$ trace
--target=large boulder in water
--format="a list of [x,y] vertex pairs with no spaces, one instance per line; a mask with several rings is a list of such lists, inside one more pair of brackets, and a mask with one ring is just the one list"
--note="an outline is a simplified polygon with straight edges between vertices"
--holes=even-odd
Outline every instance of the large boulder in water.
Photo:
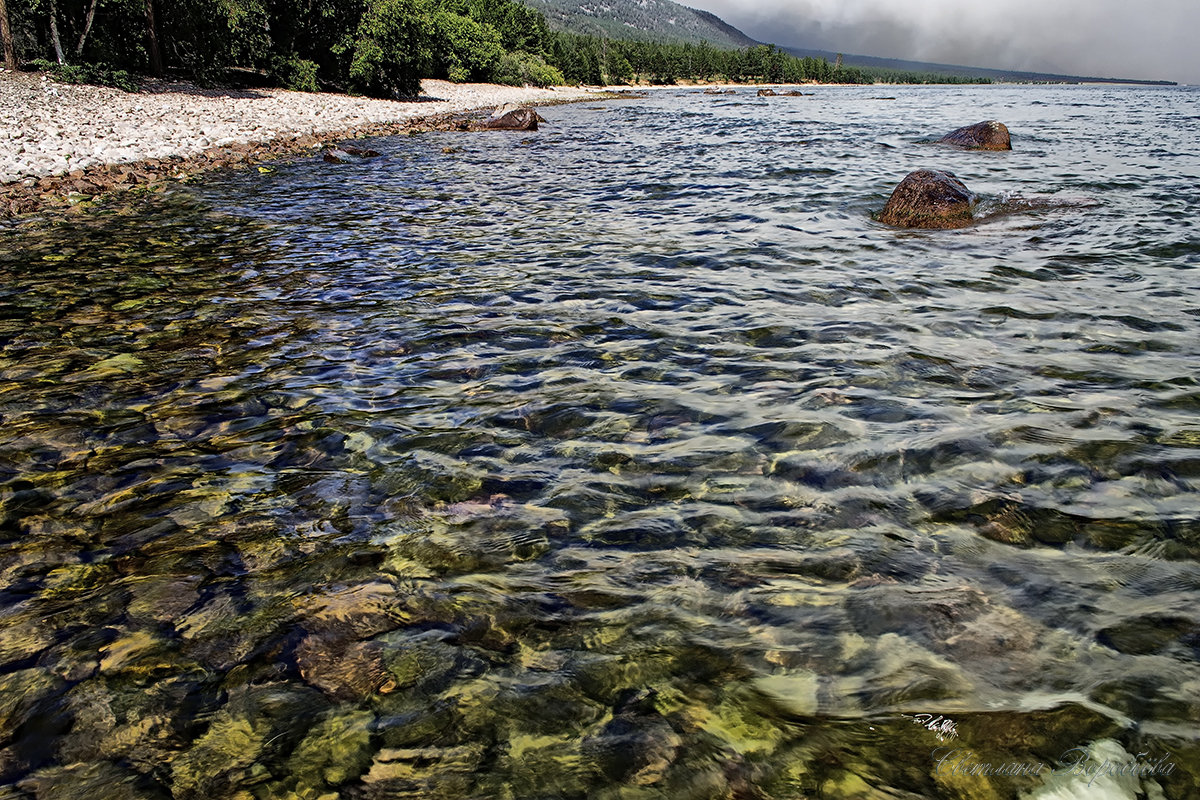
[[909,174],[897,185],[879,217],[880,222],[890,225],[910,228],[943,229],[963,227],[972,223],[971,210],[975,200],[974,196],[958,178],[950,172],[933,170],[919,170]]
[[975,149],[996,150],[1011,150],[1011,139],[1007,127],[1001,122],[993,120],[978,123],[960,128],[942,137],[939,142]]
[[538,131],[538,115],[532,108],[516,108],[500,115],[478,123],[472,127],[476,130],[501,130],[524,131]]

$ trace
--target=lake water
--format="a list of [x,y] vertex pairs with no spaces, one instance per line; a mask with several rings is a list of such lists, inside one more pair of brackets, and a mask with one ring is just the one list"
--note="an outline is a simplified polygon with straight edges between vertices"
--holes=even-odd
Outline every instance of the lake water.
[[[0,229],[0,798],[972,798],[1197,798],[1200,785],[1200,91],[1185,88],[987,87],[815,87],[801,99],[663,89],[647,97],[548,108],[539,133],[437,133],[375,141],[384,157],[346,166],[304,157],[259,171],[219,173],[133,206]],[[872,219],[902,176],[923,166],[951,170],[981,197],[977,225],[947,232],[890,230]],[[950,129],[993,117],[1010,126],[1013,152],[966,152],[931,143]]]

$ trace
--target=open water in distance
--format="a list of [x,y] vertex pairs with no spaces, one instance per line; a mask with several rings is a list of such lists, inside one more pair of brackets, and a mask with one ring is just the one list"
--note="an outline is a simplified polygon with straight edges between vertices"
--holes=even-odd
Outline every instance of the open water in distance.
[[[129,209],[0,230],[0,796],[7,798],[1174,798],[1200,797],[1200,141],[1200,95],[1195,90],[1116,87],[821,87],[802,99],[655,91],[649,98],[550,108],[538,134],[446,133],[378,140],[383,158],[348,166],[301,158],[269,174],[229,172]],[[982,197],[982,223],[949,233],[893,231],[871,219],[901,176],[918,167],[951,169]],[[929,142],[948,130],[989,117],[1011,126],[1014,152],[964,152]],[[1088,762],[1084,778],[1059,763]]]

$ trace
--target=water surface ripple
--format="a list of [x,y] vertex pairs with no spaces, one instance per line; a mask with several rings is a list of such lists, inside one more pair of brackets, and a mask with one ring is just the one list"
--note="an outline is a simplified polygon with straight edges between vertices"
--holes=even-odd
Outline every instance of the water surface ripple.
[[[1200,797],[1200,232],[1200,144],[1194,130],[1199,94],[1191,88],[999,87],[814,87],[814,97],[774,98],[661,90],[644,99],[550,108],[538,134],[440,133],[373,141],[383,158],[349,166],[299,158],[269,174],[227,172],[129,209],[0,229],[0,797],[11,798],[789,798],[930,797]],[[952,170],[981,197],[981,221],[955,232],[895,231],[871,219],[901,176],[924,166]],[[1013,152],[966,152],[931,143],[944,131],[989,117],[1007,122]],[[1106,775],[1084,790],[1057,761],[1075,747],[1098,763],[1137,760],[1142,777]],[[1040,775],[985,775],[931,755],[946,746],[990,764],[1046,763]],[[953,729],[928,731],[918,714],[944,717]]]

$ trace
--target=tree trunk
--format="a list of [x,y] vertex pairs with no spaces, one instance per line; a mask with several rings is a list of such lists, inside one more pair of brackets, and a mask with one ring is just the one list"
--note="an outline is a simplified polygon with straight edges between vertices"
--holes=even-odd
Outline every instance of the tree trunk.
[[60,64],[64,64],[65,60],[58,31],[57,22],[57,9],[55,0],[50,0],[49,6],[50,18],[50,27],[52,43],[54,48],[57,61]]
[[0,0],[0,43],[2,43],[4,63],[6,68],[10,70],[16,70],[17,66],[14,47],[9,22],[8,12],[6,4],[6,0]]
[[153,0],[146,0],[146,12],[149,41],[149,53],[151,74],[158,78],[162,78],[164,74],[155,19]]
[[75,50],[75,57],[78,61],[82,54],[86,40],[90,32],[93,22],[98,0],[92,0],[87,13],[84,27]]

